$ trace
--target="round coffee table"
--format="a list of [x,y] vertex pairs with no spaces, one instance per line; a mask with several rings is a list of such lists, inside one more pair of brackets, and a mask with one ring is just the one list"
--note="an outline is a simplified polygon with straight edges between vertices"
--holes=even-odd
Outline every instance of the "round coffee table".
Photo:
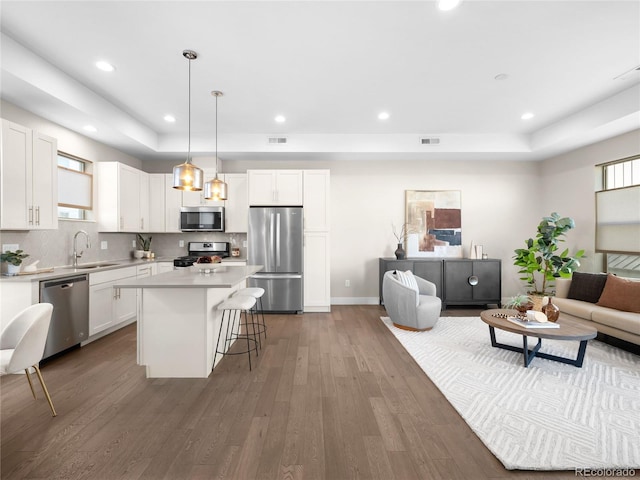
[[[496,315],[516,316],[517,310],[491,309],[481,312],[481,318],[489,327],[492,347],[523,353],[524,359],[524,366],[528,367],[534,357],[538,357],[573,365],[580,368],[583,362],[588,340],[595,338],[598,331],[593,327],[564,318],[561,314],[557,322],[560,326],[559,328],[527,328],[516,324],[506,319]],[[576,360],[549,354],[539,351],[541,347],[543,339],[580,341],[579,351]],[[495,336],[495,328],[522,335],[523,339],[523,348],[498,343]],[[532,349],[528,348],[527,337],[538,337],[538,342]]]

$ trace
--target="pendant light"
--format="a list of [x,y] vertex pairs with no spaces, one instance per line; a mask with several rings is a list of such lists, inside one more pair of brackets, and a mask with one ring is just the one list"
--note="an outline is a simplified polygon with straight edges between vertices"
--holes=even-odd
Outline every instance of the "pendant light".
[[204,184],[204,195],[205,199],[210,199],[216,201],[227,200],[227,184],[218,178],[218,150],[217,146],[218,134],[218,98],[224,94],[220,91],[212,91],[211,94],[216,98],[216,106],[215,113],[216,111],[215,130],[215,147],[216,169],[216,175],[214,179],[209,181]]
[[197,58],[196,52],[189,50],[183,50],[183,56],[189,60],[189,78],[188,101],[188,152],[186,162],[182,164],[178,165],[173,168],[173,188],[180,190],[191,191],[199,191],[203,189],[203,171],[199,168],[191,163],[190,147],[191,135],[191,61]]

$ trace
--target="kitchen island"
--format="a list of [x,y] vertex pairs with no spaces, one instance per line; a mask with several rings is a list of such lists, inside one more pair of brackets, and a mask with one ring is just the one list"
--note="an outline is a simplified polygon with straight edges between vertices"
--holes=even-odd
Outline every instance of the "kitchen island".
[[219,264],[207,264],[213,269],[213,273],[201,273],[196,266],[175,270],[145,278],[127,280],[114,286],[118,288],[136,288],[138,293],[138,327],[137,358],[138,364],[146,366],[147,378],[207,378],[222,355],[214,355],[222,316],[217,307],[237,290],[244,287],[248,277],[261,270],[263,266],[223,266]]

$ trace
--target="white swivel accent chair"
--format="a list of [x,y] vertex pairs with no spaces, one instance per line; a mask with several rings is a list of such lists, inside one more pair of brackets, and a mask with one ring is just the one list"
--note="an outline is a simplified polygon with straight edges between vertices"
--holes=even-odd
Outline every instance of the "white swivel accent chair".
[[407,330],[416,331],[423,331],[432,329],[439,318],[441,310],[441,299],[436,296],[436,285],[426,280],[414,275],[409,271],[405,272],[397,271],[387,271],[383,278],[383,293],[384,305],[391,320],[396,327]]
[[28,307],[13,318],[2,331],[0,335],[0,375],[15,373],[24,370],[34,398],[36,398],[29,371],[30,366],[34,368],[42,387],[53,416],[57,415],[55,410],[38,365],[43,355],[54,305],[47,303],[39,303]]

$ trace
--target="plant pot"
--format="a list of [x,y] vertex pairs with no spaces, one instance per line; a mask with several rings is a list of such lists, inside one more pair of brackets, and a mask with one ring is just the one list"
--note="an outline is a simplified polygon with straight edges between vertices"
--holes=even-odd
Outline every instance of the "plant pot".
[[8,263],[6,265],[6,273],[9,275],[16,275],[20,272],[21,268],[21,265],[16,265],[18,266]]
[[520,313],[525,314],[527,310],[532,310],[534,306],[535,305],[531,302],[528,302],[528,303],[518,306],[515,307],[516,310]]
[[135,259],[141,259],[144,257],[144,253],[146,253],[142,250],[135,250],[133,254]]
[[542,311],[542,308],[544,296],[543,295],[533,294],[529,294],[530,298],[532,299],[533,305],[531,309],[531,310],[538,311]]

